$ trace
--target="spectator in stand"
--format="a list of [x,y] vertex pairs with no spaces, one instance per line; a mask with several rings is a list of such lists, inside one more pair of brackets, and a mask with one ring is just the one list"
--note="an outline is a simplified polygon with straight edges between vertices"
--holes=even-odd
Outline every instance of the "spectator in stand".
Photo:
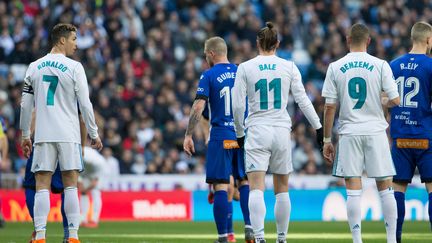
[[[319,96],[328,64],[347,53],[347,47],[342,44],[348,27],[355,22],[362,22],[370,26],[372,42],[368,50],[370,54],[389,60],[410,50],[409,31],[414,22],[421,20],[432,22],[432,5],[427,1],[293,1],[134,1],[130,0],[92,1],[10,1],[0,0],[0,89],[10,94],[7,102],[1,107],[0,114],[5,116],[8,126],[11,166],[3,169],[18,171],[22,154],[15,146],[14,137],[18,137],[17,127],[20,92],[14,96],[15,89],[21,90],[21,81],[14,69],[17,64],[25,64],[42,56],[49,50],[48,32],[58,21],[74,23],[78,28],[78,46],[84,49],[74,54],[74,59],[83,63],[88,77],[94,110],[102,117],[101,137],[111,150],[113,158],[118,158],[122,173],[130,173],[136,157],[145,155],[156,130],[162,131],[159,147],[163,161],[171,149],[175,149],[183,157],[178,134],[184,134],[199,75],[205,67],[205,60],[200,50],[208,36],[221,35],[228,44],[229,59],[236,63],[240,63],[255,56],[258,51],[254,48],[256,32],[267,21],[273,21],[280,29],[278,56],[292,60],[302,67],[302,74],[307,92],[319,114],[322,113],[323,101]],[[294,125],[305,124],[304,116],[295,104],[290,101],[289,110]],[[197,154],[189,163],[191,171],[202,171],[203,152]],[[314,134],[306,127],[302,136],[295,133],[293,139],[299,147],[303,138],[315,142]],[[146,173],[161,172],[160,166],[154,166],[155,161],[145,159]],[[316,173],[328,173],[329,167],[317,165]],[[131,153],[128,160],[123,159],[126,150]],[[172,169],[167,171],[175,171],[175,160]]]

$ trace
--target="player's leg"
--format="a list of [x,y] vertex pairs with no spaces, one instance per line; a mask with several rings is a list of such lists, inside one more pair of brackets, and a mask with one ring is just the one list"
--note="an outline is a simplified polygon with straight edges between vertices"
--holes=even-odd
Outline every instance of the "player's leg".
[[[32,220],[33,222],[34,216],[34,199],[36,191],[36,183],[34,173],[31,172],[31,168],[33,159],[33,153],[33,149],[27,161],[25,170],[25,174],[23,182],[23,186],[25,189],[26,205]],[[36,232],[33,230],[31,237],[30,243],[35,239]]]
[[79,172],[83,169],[82,164],[83,166],[81,155],[81,145],[74,143],[57,143],[57,147],[59,152],[59,161],[62,177],[64,188],[64,201],[65,199],[64,208],[65,212],[68,223],[69,235],[69,242],[78,242],[78,234],[80,219],[80,211],[77,186]]
[[277,243],[285,243],[289,225],[291,208],[291,204],[288,189],[288,183],[289,175],[293,170],[291,155],[291,150],[286,148],[291,148],[290,133],[290,129],[279,127],[273,127],[274,133],[272,148],[272,154],[270,158],[269,171],[273,173],[274,192],[276,197],[276,202],[274,208],[274,212],[276,220],[276,225],[278,238]]
[[28,209],[30,215],[33,221],[34,216],[33,212],[34,206],[34,199],[36,191],[36,185],[35,176],[33,172],[31,172],[32,163],[33,159],[33,150],[28,159],[26,165],[25,172],[25,176],[23,182],[23,186],[25,189],[26,205]]
[[240,204],[242,211],[243,218],[245,227],[244,232],[245,230],[245,241],[248,243],[253,243],[254,241],[254,236],[253,229],[251,225],[250,216],[249,206],[248,205],[250,188],[249,187],[249,183],[247,179],[245,180],[241,180],[238,182],[239,188],[240,200]]
[[39,171],[35,173],[36,183],[36,192],[34,198],[34,225],[36,233],[35,240],[45,239],[47,219],[50,209],[50,193],[49,188],[50,188],[52,172],[48,171]]
[[63,242],[68,242],[69,235],[68,226],[66,215],[64,211],[64,188],[61,174],[60,167],[58,164],[57,167],[52,177],[51,186],[51,192],[55,194],[61,194],[61,210],[63,227],[64,237]]
[[61,207],[62,221],[64,233],[63,242],[68,242],[69,235],[68,224],[67,217],[64,208],[65,199],[64,197],[64,193],[61,193]]
[[408,183],[410,183],[414,174],[415,168],[416,167],[415,162],[415,153],[412,149],[402,148],[398,148],[398,144],[395,139],[392,146],[391,153],[394,165],[396,170],[396,174],[393,178],[393,182],[394,194],[396,202],[397,208],[397,214],[396,237],[396,241],[401,243],[402,236],[402,232],[405,215],[405,194],[407,187]]
[[247,129],[245,141],[245,166],[250,188],[248,205],[250,213],[250,220],[254,232],[255,240],[258,243],[265,242],[264,221],[266,213],[266,208],[264,199],[265,181],[265,175],[268,168],[271,154],[270,150],[273,134],[273,130],[271,127],[263,126],[252,126]]
[[239,196],[240,204],[244,221],[245,227],[244,232],[245,230],[245,240],[247,243],[254,242],[254,235],[250,220],[250,215],[248,203],[249,199],[249,183],[247,179],[246,171],[245,170],[244,149],[235,149],[233,159],[233,175],[237,182]]
[[407,187],[408,182],[400,182],[393,180],[394,196],[396,201],[397,209],[397,215],[396,236],[396,240],[398,243],[401,242],[402,234],[402,229],[404,221],[405,215],[405,194]]
[[235,191],[234,183],[234,179],[232,175],[230,177],[230,183],[228,187],[228,209],[227,228],[228,238],[228,242],[236,242],[233,227],[233,203],[234,189]]
[[264,227],[264,223],[266,212],[266,208],[264,199],[265,181],[265,177],[266,171],[254,171],[252,172],[248,172],[248,178],[250,185],[251,190],[250,190],[248,206],[249,206],[251,224],[254,232],[255,241],[260,242],[265,240]]
[[431,164],[432,158],[432,152],[431,141],[429,141],[429,145],[428,149],[416,149],[416,152],[418,156],[416,162],[417,160],[417,164],[418,170],[420,174],[421,182],[424,183],[428,194],[428,203],[429,201],[428,212],[430,225],[432,231],[432,162]]
[[218,233],[218,242],[227,242],[228,206],[229,208],[228,199],[228,187],[232,170],[230,161],[232,160],[232,154],[230,151],[223,148],[223,141],[209,141],[208,147],[206,169],[206,183],[213,184],[215,191],[214,196],[213,213]]
[[396,242],[397,209],[397,206],[392,185],[392,178],[396,173],[391,154],[387,135],[384,130],[382,133],[371,136],[365,136],[364,144],[365,158],[366,156],[365,169],[369,177],[376,178],[376,182],[380,197],[387,236],[387,242],[392,243]]
[[288,190],[288,184],[289,174],[273,174],[274,191],[276,196],[276,202],[274,208],[274,213],[276,220],[278,243],[286,243],[286,235],[288,231],[290,216],[291,208],[291,204],[289,195]]
[[215,197],[213,209],[213,213],[217,228],[218,234],[218,242],[223,243],[223,242],[227,242],[228,230],[228,214],[229,210],[228,195],[228,184],[221,184],[217,183],[219,184],[214,184],[215,190]]
[[214,202],[214,188],[212,184],[209,184],[209,190],[207,199],[208,199],[209,204],[213,204]]
[[35,173],[36,187],[36,191],[34,199],[34,225],[36,233],[35,240],[40,240],[40,242],[44,242],[45,238],[47,219],[50,209],[50,199],[49,190],[51,186],[51,178],[56,166],[57,156],[57,151],[53,143],[40,143],[34,145],[34,157],[31,171]]
[[396,242],[396,234],[397,218],[398,214],[397,205],[395,198],[394,191],[392,185],[392,178],[388,177],[383,179],[377,179],[376,182],[380,197],[385,224],[387,235],[387,242],[392,243]]
[[333,167],[333,175],[339,177],[344,177],[346,186],[347,198],[347,216],[350,229],[354,243],[362,243],[361,230],[361,204],[360,206],[362,191],[361,176],[362,176],[365,158],[364,160],[363,144],[361,136],[348,136],[340,135],[338,146],[336,151],[336,155]]
[[83,228],[88,226],[88,214],[90,207],[90,201],[87,189],[88,185],[89,187],[89,182],[88,180],[81,177],[79,177],[78,182],[78,186],[80,194],[81,194],[79,199],[81,215],[80,218],[80,224]]
[[361,204],[362,186],[360,177],[354,177],[352,178],[345,178],[346,189],[347,195],[347,213],[348,221],[352,235],[353,241],[355,243],[362,243],[361,230]]
[[30,215],[33,221],[34,215],[34,204],[36,191],[32,189],[26,188],[25,191],[26,205]]
[[92,223],[96,224],[94,225],[97,226],[98,226],[100,215],[102,207],[102,202],[101,191],[97,187],[92,190],[91,191],[93,206]]
[[432,182],[426,182],[425,184],[428,195],[428,212],[429,220],[431,229],[432,231]]
[[78,239],[78,232],[80,220],[80,210],[78,196],[77,186],[78,170],[68,170],[66,171],[62,171],[62,175],[63,183],[65,187],[64,192],[64,209],[68,223],[69,238]]
[[[36,190],[28,188],[25,188],[26,205],[32,220],[34,223],[34,202],[35,198]],[[31,240],[35,240],[36,232],[33,230],[31,237],[30,243],[33,241]]]

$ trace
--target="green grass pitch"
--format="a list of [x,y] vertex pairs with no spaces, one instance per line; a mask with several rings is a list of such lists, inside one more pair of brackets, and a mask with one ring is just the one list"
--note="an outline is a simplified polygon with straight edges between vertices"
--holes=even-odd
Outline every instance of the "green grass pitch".
[[[198,243],[212,243],[216,238],[216,228],[212,222],[104,222],[96,229],[80,229],[80,238],[82,243],[168,243],[166,242],[177,243],[189,242]],[[287,241],[291,243],[296,242],[302,243],[311,242],[352,242],[347,223],[345,222],[291,222]],[[32,229],[32,224],[28,223],[12,223],[8,222],[5,228],[0,229],[0,243],[17,243],[28,242]],[[413,243],[432,242],[432,234],[430,230],[428,222],[405,222],[403,240],[404,243]],[[377,242],[385,242],[385,230],[382,222],[362,222],[363,241],[368,243]],[[47,238],[47,243],[60,243],[62,238],[62,227],[60,223],[51,223],[48,225]],[[267,242],[275,242],[276,237],[275,230],[275,225],[272,221],[265,224]],[[243,225],[239,222],[235,222],[235,229],[237,242],[243,242]]]

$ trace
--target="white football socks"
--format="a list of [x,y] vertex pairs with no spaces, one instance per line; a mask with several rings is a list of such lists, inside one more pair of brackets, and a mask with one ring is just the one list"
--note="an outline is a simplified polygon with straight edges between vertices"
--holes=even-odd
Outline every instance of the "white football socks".
[[96,189],[93,189],[91,192],[92,195],[93,209],[92,221],[98,224],[101,211],[102,205],[101,193],[100,190]]
[[78,195],[77,188],[75,187],[68,187],[64,189],[64,197],[65,201],[64,204],[64,208],[68,222],[69,233],[69,237],[72,238],[78,239],[78,232],[80,220],[80,211]]
[[394,191],[391,187],[387,189],[379,192],[382,208],[386,229],[387,237],[387,241],[388,243],[392,243],[396,242],[396,234],[397,212],[397,206],[396,201],[394,195]]
[[362,190],[348,190],[347,188],[347,214],[349,226],[352,234],[353,242],[354,243],[362,243],[361,234],[361,204],[360,206]]
[[282,240],[285,241],[286,239],[286,235],[288,231],[291,207],[290,198],[288,192],[284,192],[286,193],[278,193],[276,196],[276,202],[274,208],[274,214],[276,219],[276,223],[278,238],[278,240]]
[[88,195],[86,194],[81,194],[80,201],[81,219],[80,223],[87,223],[88,213],[90,206],[90,200]]
[[44,189],[37,191],[35,195],[34,208],[34,225],[36,233],[36,237],[35,238],[36,240],[41,239],[45,239],[45,238],[47,219],[50,209],[50,205],[49,190],[45,189]]
[[264,222],[266,211],[265,203],[264,200],[263,191],[259,190],[251,190],[249,194],[249,198],[248,205],[249,207],[251,224],[254,231],[255,239],[256,241],[265,239],[264,238]]

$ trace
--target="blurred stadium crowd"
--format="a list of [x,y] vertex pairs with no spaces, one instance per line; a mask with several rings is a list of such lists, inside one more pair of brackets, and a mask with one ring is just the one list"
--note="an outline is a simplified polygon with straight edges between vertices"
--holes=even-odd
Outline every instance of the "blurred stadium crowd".
[[[388,61],[410,49],[409,31],[413,23],[420,20],[432,22],[432,0],[326,0],[320,1],[280,0],[73,0],[50,1],[23,0],[0,1],[0,114],[6,121],[10,149],[8,161],[3,161],[0,168],[4,172],[22,172],[25,160],[20,149],[18,129],[22,81],[27,65],[49,51],[48,37],[50,29],[58,22],[72,23],[78,27],[77,40],[79,50],[73,58],[82,62],[86,70],[92,100],[105,147],[102,153],[110,162],[113,174],[204,173],[204,166],[206,149],[204,129],[195,132],[196,157],[188,158],[182,151],[182,142],[200,73],[207,68],[203,52],[203,44],[207,38],[217,35],[225,38],[229,47],[229,60],[234,63],[240,63],[256,55],[256,34],[266,21],[272,21],[279,27],[281,44],[277,54],[284,58],[293,60],[301,70],[306,90],[318,113],[322,116],[323,102],[320,93],[328,64],[346,54],[345,31],[352,23],[361,22],[367,23],[373,33],[369,52]],[[313,174],[326,174],[331,171],[324,163],[314,139],[315,133],[291,99],[289,110],[293,120],[293,162],[296,173]]]

